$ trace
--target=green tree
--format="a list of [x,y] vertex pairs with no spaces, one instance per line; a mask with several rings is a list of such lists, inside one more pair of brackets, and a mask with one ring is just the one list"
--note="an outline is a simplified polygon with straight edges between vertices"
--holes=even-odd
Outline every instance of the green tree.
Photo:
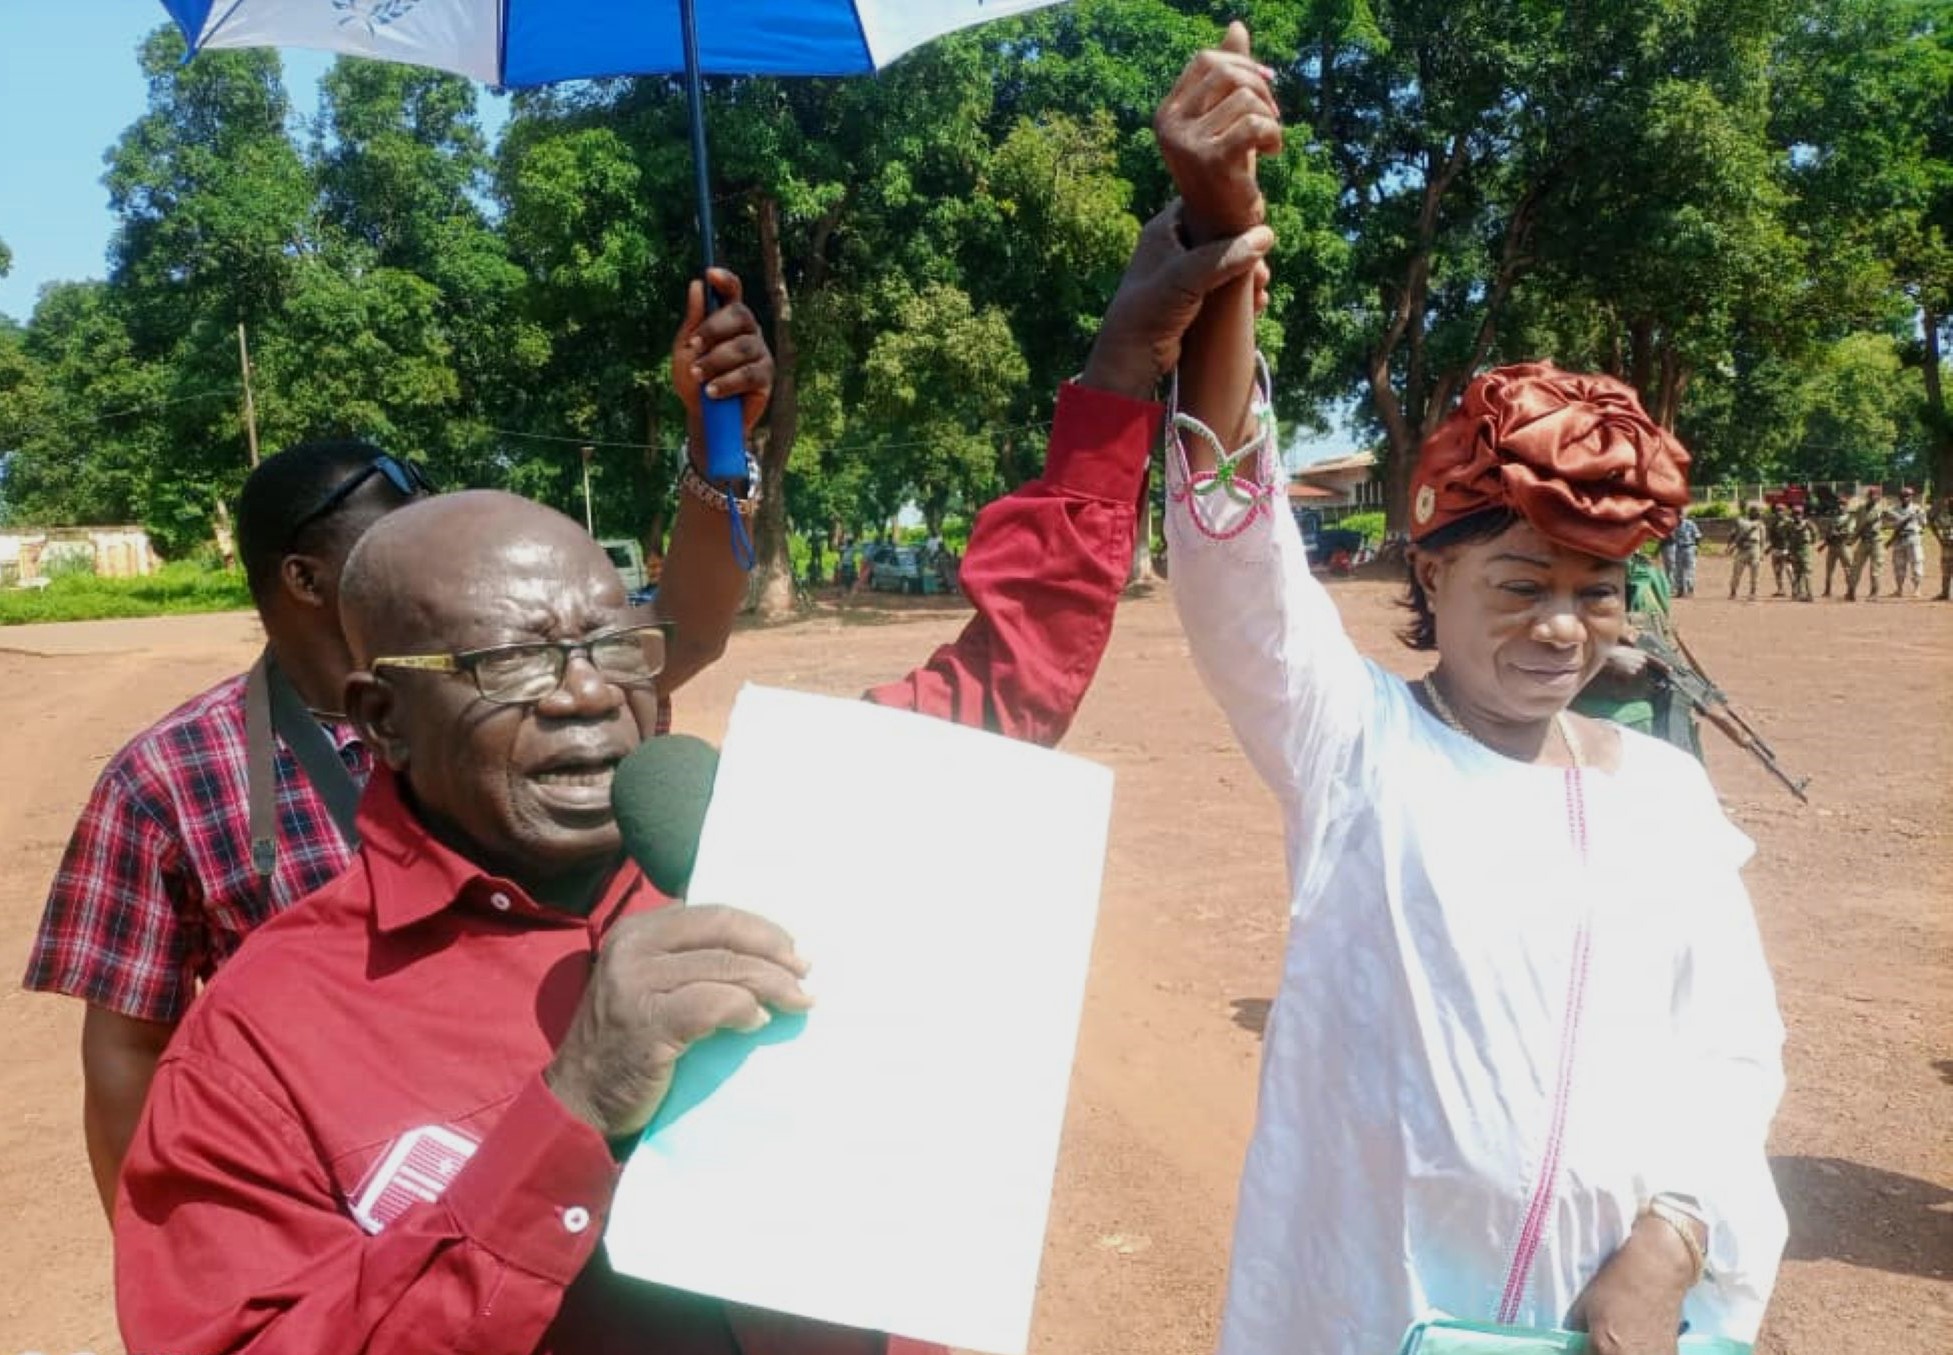
[[1304,19],[1304,54],[1292,73],[1305,121],[1336,162],[1343,181],[1342,221],[1354,245],[1351,298],[1361,317],[1351,355],[1387,447],[1386,504],[1392,526],[1402,527],[1414,453],[1475,372],[1492,360],[1537,356],[1543,336],[1564,360],[1608,366],[1638,381],[1652,409],[1675,421],[1694,371],[1726,356],[1734,317],[1790,283],[1798,257],[1785,246],[1776,213],[1782,201],[1764,135],[1769,47],[1782,22],[1779,4],[1652,0],[1606,5],[1321,1]]
[[889,305],[890,327],[876,338],[864,363],[868,399],[862,412],[876,430],[877,443],[870,455],[884,484],[918,503],[932,532],[939,530],[951,506],[983,504],[999,490],[997,429],[1021,394],[1029,370],[999,309],[975,310],[968,295],[952,285],[936,282]]
[[239,327],[255,336],[276,322],[290,299],[304,260],[316,250],[313,180],[286,128],[290,111],[277,55],[269,51],[206,52],[186,64],[182,38],[167,25],[145,39],[139,60],[148,84],[147,109],[109,151],[106,182],[118,224],[110,246],[113,308],[124,317],[136,359],[165,368],[171,404],[152,419],[158,429],[156,476],[145,523],[167,542],[199,535],[216,503],[234,493],[249,465],[239,381]]
[[504,388],[500,424],[535,436],[506,443],[502,455],[513,485],[580,514],[580,440],[602,445],[595,468],[602,532],[636,535],[658,550],[671,509],[677,450],[685,435],[683,412],[669,384],[669,343],[679,324],[692,247],[681,218],[688,195],[682,157],[670,143],[669,95],[651,87],[633,101],[630,82],[611,82],[586,89],[541,91],[520,96],[498,153],[496,189],[503,206],[503,232],[513,260],[526,276],[524,306],[544,356],[534,377]]
[[201,535],[201,520],[213,507],[207,500],[193,505],[182,497],[163,461],[164,436],[157,412],[172,395],[169,369],[140,357],[106,283],[56,283],[44,289],[27,328],[0,343],[0,446],[11,451],[6,470],[6,498],[10,519],[44,524],[144,522],[152,527],[165,550],[179,550]]
[[[1919,375],[1916,416],[1937,486],[1953,484],[1953,418],[1946,401],[1947,365],[1953,338],[1953,5],[1945,0],[1811,0],[1801,6],[1781,51],[1776,114],[1779,139],[1789,148],[1793,179],[1801,197],[1800,225],[1810,245],[1814,277],[1831,282],[1832,310],[1885,330],[1896,302],[1905,363]],[[1838,278],[1858,284],[1841,293]]]
[[[450,480],[489,482],[498,478],[497,448],[490,432],[511,392],[536,380],[548,351],[547,338],[526,312],[525,275],[480,205],[488,190],[491,163],[479,122],[476,86],[460,77],[400,64],[341,57],[322,80],[320,117],[313,148],[324,228],[336,252],[329,265],[351,291],[398,319],[410,312],[423,316],[423,338],[403,348],[397,326],[384,342],[405,365],[389,374],[392,388],[406,404],[380,400],[368,431],[404,436]],[[417,279],[427,290],[406,301],[406,278]]]

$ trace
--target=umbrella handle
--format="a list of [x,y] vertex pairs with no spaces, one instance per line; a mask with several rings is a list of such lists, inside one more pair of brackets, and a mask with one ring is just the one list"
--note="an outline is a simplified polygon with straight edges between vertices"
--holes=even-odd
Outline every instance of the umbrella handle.
[[[701,240],[703,269],[708,273],[715,263],[715,235],[711,204],[709,162],[706,142],[703,92],[693,0],[680,0],[679,8],[686,69],[685,73],[690,117],[698,222]],[[729,482],[746,479],[749,470],[744,435],[743,403],[740,399],[705,396],[701,413],[706,439],[706,479],[723,488]],[[708,312],[718,308],[719,298],[708,280],[704,284]]]
[[704,396],[702,417],[707,447],[706,479],[715,482],[744,481],[750,473],[744,439],[744,411],[742,398]]

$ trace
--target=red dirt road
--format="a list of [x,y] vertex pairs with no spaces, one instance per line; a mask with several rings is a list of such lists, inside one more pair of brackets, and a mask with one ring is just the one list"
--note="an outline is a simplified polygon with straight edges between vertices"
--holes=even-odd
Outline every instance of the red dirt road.
[[[1710,768],[1730,812],[1760,847],[1749,875],[1789,1027],[1789,1093],[1771,1147],[1793,1222],[1790,1250],[1762,1350],[1776,1354],[1953,1349],[1953,839],[1953,604],[1726,603],[1724,561],[1704,561],[1704,597],[1678,604],[1683,633],[1792,769],[1812,776],[1813,807],[1803,808],[1710,731]],[[1191,670],[1164,593],[1128,602],[1102,675],[1067,746],[1119,772],[1112,849],[1034,1337],[1035,1355],[1205,1355],[1215,1336],[1236,1175],[1251,1120],[1261,1021],[1277,975],[1286,913],[1276,814]],[[9,1054],[0,1071],[0,1352],[116,1352],[105,1230],[88,1179],[79,1131],[78,1004],[16,990],[44,889],[71,823],[102,763],[126,737],[194,691],[248,663],[256,638],[250,619],[236,616],[0,631],[0,983]],[[749,680],[845,694],[903,671],[961,625],[960,610],[860,611],[737,636],[727,661],[680,696],[680,727],[716,738],[737,685]],[[1409,672],[1421,663],[1389,638],[1397,619],[1384,584],[1336,586],[1350,629],[1368,651]],[[1232,846],[1191,849],[1224,825]]]

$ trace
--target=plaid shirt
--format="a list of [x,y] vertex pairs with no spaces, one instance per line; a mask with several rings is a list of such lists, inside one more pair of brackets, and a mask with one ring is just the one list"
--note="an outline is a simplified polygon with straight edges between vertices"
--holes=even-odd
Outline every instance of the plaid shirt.
[[[351,859],[323,802],[281,740],[276,751],[278,830],[276,863],[268,892],[252,863],[243,675],[237,676],[192,699],[130,742],[105,768],[80,817],[49,894],[24,982],[28,989],[66,994],[126,1016],[170,1024],[181,1020],[200,982],[207,981],[259,923],[334,879]],[[324,726],[356,781],[366,781],[371,757],[347,725]],[[656,733],[670,731],[670,701],[660,698]]]
[[[243,675],[203,692],[132,740],[105,767],[78,822],[52,885],[24,981],[30,989],[68,994],[123,1015],[165,1023],[180,1021],[200,981],[206,981],[260,922],[335,878],[352,859],[324,804],[281,741],[276,751],[277,856],[268,891],[252,863]],[[355,778],[363,782],[371,768],[369,754],[347,726],[327,724],[326,730]]]

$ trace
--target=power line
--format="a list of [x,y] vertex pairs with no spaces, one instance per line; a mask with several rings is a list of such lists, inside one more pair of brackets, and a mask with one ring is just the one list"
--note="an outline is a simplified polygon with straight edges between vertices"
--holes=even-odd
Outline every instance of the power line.
[[[643,442],[630,442],[529,432],[488,427],[485,432],[504,437],[585,446],[643,451],[647,444]],[[904,449],[928,445],[938,440],[933,437],[894,442],[863,442],[837,445],[824,450],[831,453],[850,454],[859,451]],[[1048,421],[990,430],[992,436],[1002,436],[1020,432],[1047,432],[1052,425]]]

